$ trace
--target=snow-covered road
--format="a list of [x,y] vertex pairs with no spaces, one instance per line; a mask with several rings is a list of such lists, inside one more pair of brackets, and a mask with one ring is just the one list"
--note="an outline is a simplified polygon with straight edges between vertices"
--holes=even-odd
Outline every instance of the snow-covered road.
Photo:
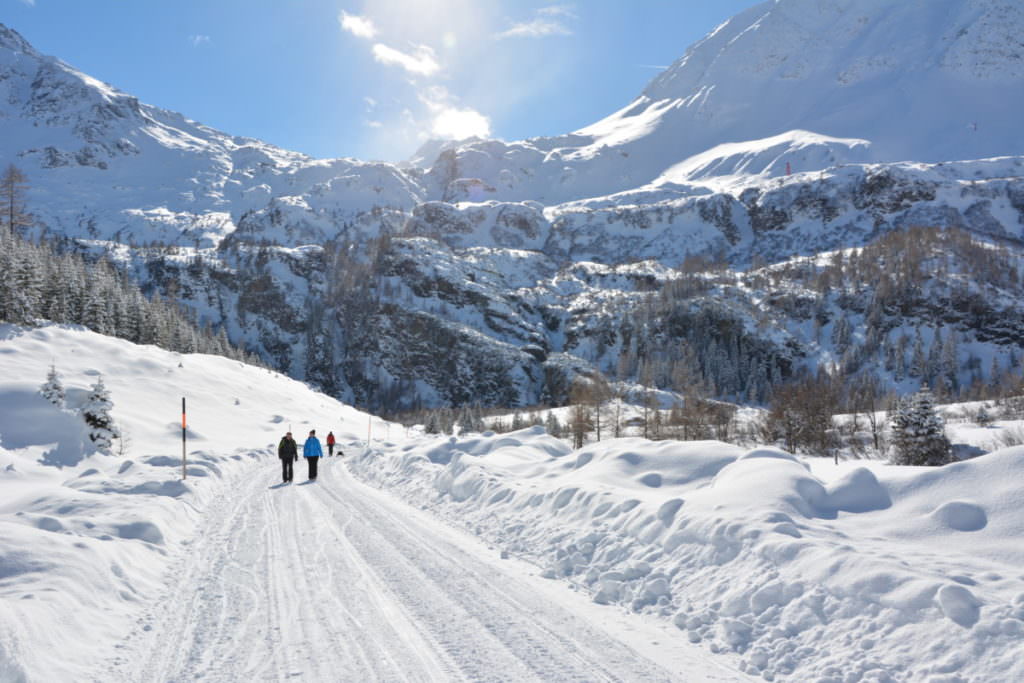
[[557,583],[534,576],[528,564],[500,559],[494,550],[391,497],[351,478],[340,459],[325,459],[317,483],[306,484],[304,463],[298,463],[295,484],[280,485],[276,460],[209,508],[204,529],[188,554],[173,565],[167,592],[149,608],[94,680],[113,681],[184,681],[298,680],[321,681],[722,681],[751,680],[668,631],[666,626],[608,607],[599,607]]

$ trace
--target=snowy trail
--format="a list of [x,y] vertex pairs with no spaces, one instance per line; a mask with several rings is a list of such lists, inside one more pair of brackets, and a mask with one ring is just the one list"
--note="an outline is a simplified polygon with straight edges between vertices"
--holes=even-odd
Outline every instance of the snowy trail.
[[94,681],[288,681],[724,681],[751,680],[674,637],[671,646],[663,645],[665,632],[617,610],[595,606],[560,585],[527,574],[519,563],[500,560],[484,545],[389,496],[352,479],[340,460],[324,459],[318,483],[305,484],[303,462],[294,485],[279,486],[277,468],[269,465],[209,510],[205,530],[187,556],[174,565],[166,594],[152,604]]

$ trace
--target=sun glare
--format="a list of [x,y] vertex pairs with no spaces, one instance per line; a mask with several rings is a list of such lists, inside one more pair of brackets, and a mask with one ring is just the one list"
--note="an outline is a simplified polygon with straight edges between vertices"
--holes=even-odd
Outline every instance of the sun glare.
[[478,112],[470,109],[464,109],[446,108],[436,115],[433,122],[432,132],[435,137],[459,140],[471,137],[490,137],[490,120]]

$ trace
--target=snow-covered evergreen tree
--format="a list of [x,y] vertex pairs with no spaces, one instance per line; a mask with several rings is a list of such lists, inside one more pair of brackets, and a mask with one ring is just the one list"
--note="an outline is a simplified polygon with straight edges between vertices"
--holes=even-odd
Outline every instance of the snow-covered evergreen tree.
[[429,412],[424,423],[424,430],[426,434],[438,434],[442,433],[442,429],[439,417],[436,411],[429,411]]
[[892,437],[891,442],[891,457],[893,464],[939,466],[951,462],[951,445],[945,434],[944,422],[935,407],[933,395],[928,390],[922,390],[915,394],[902,398],[891,418]]
[[59,408],[63,408],[65,403],[65,391],[54,365],[52,365],[48,373],[46,382],[40,388],[39,392],[45,399]]
[[562,433],[562,427],[556,415],[553,411],[549,411],[545,423],[545,428],[548,434],[555,437],[561,437]]
[[109,392],[105,386],[100,376],[92,386],[90,393],[81,409],[82,417],[90,428],[89,437],[99,450],[110,453],[112,440],[119,437],[120,433],[109,412],[113,407]]

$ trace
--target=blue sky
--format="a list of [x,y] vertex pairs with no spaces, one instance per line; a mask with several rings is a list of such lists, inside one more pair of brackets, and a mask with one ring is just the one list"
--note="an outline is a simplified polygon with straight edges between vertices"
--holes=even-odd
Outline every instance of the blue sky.
[[18,31],[37,48],[142,99],[233,134],[250,136],[319,157],[350,156],[366,159],[398,160],[409,157],[426,137],[462,137],[476,132],[509,140],[566,133],[589,124],[628,104],[658,72],[683,54],[686,47],[756,0],[581,0],[563,3],[493,0],[0,0],[0,21]]

